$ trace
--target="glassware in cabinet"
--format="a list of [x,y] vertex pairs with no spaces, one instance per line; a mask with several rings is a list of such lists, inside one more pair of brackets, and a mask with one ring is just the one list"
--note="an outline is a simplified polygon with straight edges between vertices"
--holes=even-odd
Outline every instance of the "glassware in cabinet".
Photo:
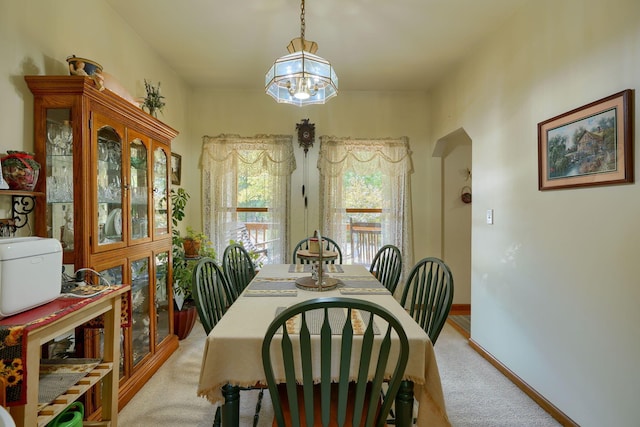
[[169,217],[168,204],[169,196],[168,177],[169,165],[168,158],[169,156],[165,148],[158,147],[153,150],[153,223],[154,237],[159,237],[169,235]]
[[169,251],[156,254],[155,259],[155,298],[156,324],[156,346],[171,334],[170,323],[170,305],[172,301],[169,294],[168,267]]
[[134,136],[129,142],[129,152],[130,174],[129,178],[130,210],[131,226],[130,235],[132,240],[137,241],[149,238],[149,175],[148,160],[149,144],[144,136],[139,136],[134,132],[129,131],[129,136]]
[[132,287],[132,317],[131,340],[133,358],[132,360],[134,368],[147,355],[151,353],[151,332],[150,328],[151,316],[151,301],[152,295],[150,287],[149,264],[149,258],[145,257],[131,262],[130,270]]
[[58,239],[65,252],[72,252],[74,248],[74,214],[73,145],[74,136],[72,124],[72,108],[48,108],[46,112],[46,135],[45,140],[46,150],[45,168],[46,172],[45,176],[46,200],[46,223],[47,237]]
[[123,214],[123,190],[122,153],[123,145],[122,132],[106,124],[99,127],[97,131],[96,193],[97,197],[96,201],[98,246],[105,246],[110,244],[124,241],[123,230],[124,219]]

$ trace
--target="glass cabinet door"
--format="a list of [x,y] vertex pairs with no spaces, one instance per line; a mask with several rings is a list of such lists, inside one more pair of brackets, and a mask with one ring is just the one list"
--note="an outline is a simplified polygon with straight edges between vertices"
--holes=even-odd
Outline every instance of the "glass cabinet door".
[[104,125],[97,130],[97,207],[98,245],[103,246],[118,242],[123,242],[123,182],[122,159],[123,141],[120,133],[112,127]]
[[155,271],[156,275],[155,288],[156,327],[156,345],[162,342],[170,333],[170,323],[169,319],[170,309],[169,305],[171,301],[169,293],[168,266],[169,251],[155,255]]
[[47,109],[46,114],[46,192],[47,196],[46,221],[47,237],[59,239],[65,253],[74,251],[74,232],[73,175],[73,131],[71,123],[71,109],[66,108]]
[[151,313],[150,309],[151,305],[151,295],[149,269],[149,258],[146,257],[141,259],[136,260],[131,263],[131,272],[132,312],[132,326],[131,330],[132,360],[134,368],[146,355],[151,354],[151,334],[150,327]]
[[[135,137],[129,141],[130,165],[130,173],[129,180],[131,231],[130,234],[132,240],[144,239],[149,237],[149,194],[148,169],[147,154],[149,150],[143,139],[139,137]],[[129,135],[135,134],[130,131]]]
[[[119,285],[123,283],[123,268],[122,264],[117,266],[99,271],[99,274],[108,282],[113,285]],[[121,339],[120,340],[120,352],[119,373],[119,377],[122,379],[125,374],[125,357],[126,353],[124,348],[124,344],[125,340],[124,335],[125,328],[120,328]]]
[[162,148],[159,147],[154,150],[153,155],[153,228],[155,237],[167,235],[169,231],[168,196],[169,198],[168,175],[168,153]]

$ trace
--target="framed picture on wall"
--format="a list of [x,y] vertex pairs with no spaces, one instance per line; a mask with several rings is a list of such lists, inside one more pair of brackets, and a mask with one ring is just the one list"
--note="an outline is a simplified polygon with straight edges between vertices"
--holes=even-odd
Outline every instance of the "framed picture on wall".
[[181,179],[181,155],[175,153],[171,153],[171,183],[174,185],[180,185]]
[[539,190],[546,190],[586,186],[607,185],[633,182],[632,121],[632,90],[628,89],[597,101],[544,121],[538,124],[538,162]]

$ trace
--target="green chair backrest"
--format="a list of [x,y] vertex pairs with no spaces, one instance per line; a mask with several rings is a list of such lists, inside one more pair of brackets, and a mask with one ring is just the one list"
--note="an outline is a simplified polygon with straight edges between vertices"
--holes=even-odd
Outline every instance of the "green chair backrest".
[[227,277],[237,296],[241,293],[256,275],[255,266],[249,254],[240,243],[235,243],[226,247],[223,255],[222,264],[223,270]]
[[[273,404],[276,422],[280,427],[285,425],[278,385],[284,381],[292,426],[314,425],[314,389],[314,378],[319,378],[320,419],[325,427],[330,420],[344,426],[347,413],[347,402],[353,403],[353,426],[359,426],[364,419],[364,426],[383,426],[402,381],[409,354],[409,343],[405,332],[396,317],[384,308],[372,302],[342,297],[328,297],[304,301],[286,309],[276,316],[266,332],[262,347],[262,359],[267,382]],[[332,387],[332,353],[339,355],[339,374]],[[387,392],[379,407],[387,364],[392,369]],[[301,421],[297,384],[302,384],[301,390],[305,419]],[[288,319],[299,317],[299,330],[289,330]],[[331,411],[330,402],[336,400],[337,393],[338,410]],[[352,315],[361,319],[361,323],[351,321]],[[356,380],[349,388],[350,377]],[[357,372],[350,371],[352,363]],[[312,347],[321,351],[314,354]]]
[[385,245],[379,249],[374,258],[369,271],[393,294],[395,291],[400,278],[402,267],[402,257],[399,248],[393,245]]
[[222,317],[228,308],[237,297],[228,283],[225,275],[214,259],[208,257],[204,257],[198,261],[193,271],[192,280],[192,293],[201,322],[207,334],[208,334]]
[[452,304],[454,291],[454,283],[452,274],[448,266],[440,259],[433,257],[428,257],[417,262],[412,269],[406,281],[401,300],[402,306],[408,309],[409,313],[429,336],[434,346],[449,313]]
[[[339,246],[335,241],[328,237],[322,236],[322,239],[325,243],[324,250],[334,251],[338,253],[338,259],[327,260],[323,261],[328,264],[336,264],[334,263],[342,264],[342,252]],[[296,255],[299,250],[309,250],[309,238],[305,238],[298,243],[293,250],[292,259],[292,264],[308,264],[312,262],[307,259],[299,259]]]

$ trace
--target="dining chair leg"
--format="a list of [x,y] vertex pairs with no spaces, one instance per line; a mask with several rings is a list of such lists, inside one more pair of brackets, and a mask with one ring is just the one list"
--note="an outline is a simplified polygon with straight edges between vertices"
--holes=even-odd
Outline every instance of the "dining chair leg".
[[240,391],[239,387],[228,384],[222,387],[222,393],[225,399],[225,403],[222,407],[222,425],[225,427],[239,427]]
[[253,427],[257,427],[259,420],[259,413],[261,409],[261,405],[264,393],[264,389],[262,388],[261,388],[258,396],[258,400],[256,406],[254,418]]
[[402,427],[409,427],[413,425],[413,420],[414,382],[407,380],[401,382],[401,384],[395,400],[395,425]]
[[221,427],[221,413],[220,406],[218,406],[215,413],[213,427]]

